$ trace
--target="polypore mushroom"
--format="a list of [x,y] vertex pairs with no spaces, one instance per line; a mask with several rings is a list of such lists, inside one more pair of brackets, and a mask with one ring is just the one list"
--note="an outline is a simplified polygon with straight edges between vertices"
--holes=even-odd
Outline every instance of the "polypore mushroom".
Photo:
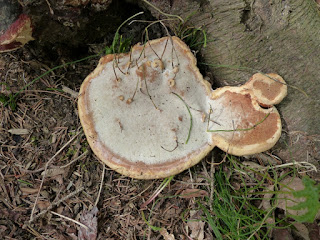
[[[0,52],[6,52],[14,50],[19,48],[25,45],[29,41],[33,40],[32,33],[31,19],[25,14],[21,14],[16,18],[11,18],[12,11],[11,7],[15,7],[10,5],[11,1],[8,1],[4,6],[0,6],[0,10],[1,16],[8,16],[7,19],[2,19],[2,23],[0,29]],[[15,11],[19,11],[16,8]]]
[[[278,75],[269,74],[265,76],[255,75],[245,85],[238,87],[224,87],[213,91],[209,83],[205,81],[196,66],[196,60],[188,47],[178,37],[166,37],[150,41],[144,45],[136,44],[128,54],[110,55],[101,58],[98,66],[84,81],[80,90],[78,103],[79,115],[85,134],[92,149],[99,159],[118,172],[131,177],[149,179],[165,177],[176,174],[196,164],[216,146],[229,153],[236,155],[243,155],[252,154],[264,151],[272,147],[280,137],[281,131],[281,124],[280,117],[275,107],[271,105],[280,101],[285,96],[286,86]],[[275,97],[273,88],[283,89]],[[263,108],[258,104],[263,104],[269,108]],[[268,92],[263,88],[272,89]],[[271,100],[266,103],[264,98]]]

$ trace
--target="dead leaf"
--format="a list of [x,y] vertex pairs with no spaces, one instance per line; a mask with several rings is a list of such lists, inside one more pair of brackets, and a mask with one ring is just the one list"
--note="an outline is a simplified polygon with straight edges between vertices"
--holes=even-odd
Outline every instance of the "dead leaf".
[[47,169],[46,171],[46,175],[44,170],[41,174],[43,176],[45,173],[46,177],[53,177],[59,175],[64,174],[66,170],[62,168],[54,168],[50,169]]
[[52,179],[56,180],[61,186],[64,182],[62,175],[56,175],[58,176],[54,176]]
[[309,234],[310,240],[318,240],[320,235],[320,226],[315,222],[313,223],[308,225]]
[[29,134],[29,130],[27,129],[9,129],[8,132],[14,135],[24,135]]
[[276,240],[294,240],[291,234],[288,229],[274,229],[273,235],[273,239]]
[[296,229],[297,230],[293,229],[293,231],[294,233],[305,240],[310,240],[309,235],[309,231],[307,227],[303,224],[298,222],[297,222],[293,223],[293,224]]
[[208,192],[204,191],[206,190],[196,189],[186,189],[184,190],[183,190],[179,196],[181,198],[186,198],[201,197],[208,196]]
[[275,221],[274,214],[272,214],[272,217],[269,217],[265,220],[266,226],[268,230],[268,236],[271,240],[271,238],[273,234],[274,227],[276,222]]
[[88,212],[86,211],[82,214],[80,218],[80,222],[84,224],[84,225],[88,227],[88,229],[81,227],[80,228],[78,232],[78,240],[95,240],[97,237],[97,231],[98,221],[97,217],[98,209],[95,205],[92,210]]
[[44,210],[49,208],[50,204],[50,202],[48,201],[42,201],[38,200],[37,205],[37,206],[40,210]]
[[161,230],[159,231],[162,236],[163,236],[164,240],[175,240],[175,238],[173,234],[169,234],[165,228],[161,228]]
[[25,195],[34,194],[38,192],[40,190],[37,188],[38,189],[25,187],[20,187],[20,191],[21,190],[23,195]]
[[198,220],[189,220],[187,224],[191,231],[191,235],[189,236],[193,239],[202,240],[204,239],[204,230],[205,222]]
[[201,212],[201,211],[190,210],[190,217],[188,220],[187,225],[190,229],[191,231],[191,235],[189,236],[193,239],[202,240],[204,239],[204,230],[205,222],[200,220]]

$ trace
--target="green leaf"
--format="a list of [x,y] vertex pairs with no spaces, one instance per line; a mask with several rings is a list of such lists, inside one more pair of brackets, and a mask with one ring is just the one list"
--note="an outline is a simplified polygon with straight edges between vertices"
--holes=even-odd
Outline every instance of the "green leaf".
[[315,181],[314,181],[308,177],[304,177],[302,180],[305,188],[303,190],[292,192],[292,195],[297,198],[305,198],[305,202],[301,202],[296,205],[292,207],[289,208],[293,210],[298,210],[307,209],[308,211],[303,215],[289,215],[297,221],[302,222],[307,222],[311,223],[314,222],[316,216],[320,209],[320,204],[319,200],[320,194],[320,185],[315,185]]
[[110,47],[105,47],[105,53],[106,55],[111,54],[112,54],[112,48]]

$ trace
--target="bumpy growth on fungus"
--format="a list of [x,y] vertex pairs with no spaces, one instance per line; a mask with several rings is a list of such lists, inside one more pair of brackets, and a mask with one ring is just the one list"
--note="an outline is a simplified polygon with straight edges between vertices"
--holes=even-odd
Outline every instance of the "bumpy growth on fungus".
[[279,103],[286,94],[286,85],[282,78],[275,74],[256,74],[245,84],[239,87],[228,87],[212,90],[210,84],[204,80],[196,65],[196,60],[188,47],[178,37],[166,37],[150,41],[144,45],[136,44],[129,53],[116,55],[112,54],[101,58],[98,66],[84,81],[80,90],[78,103],[79,115],[85,134],[92,149],[99,159],[118,172],[131,177],[146,179],[161,178],[176,174],[196,164],[216,146],[229,153],[236,155],[243,155],[252,154],[264,151],[274,146],[281,134],[281,123],[279,114],[273,104]]

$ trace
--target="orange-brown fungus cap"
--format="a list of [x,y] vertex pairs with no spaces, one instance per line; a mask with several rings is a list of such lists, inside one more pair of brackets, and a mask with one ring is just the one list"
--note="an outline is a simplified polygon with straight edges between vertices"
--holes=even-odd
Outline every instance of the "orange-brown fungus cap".
[[282,77],[276,74],[272,73],[266,74],[258,73],[253,75],[250,79],[245,85],[247,87],[251,89],[253,94],[260,105],[266,107],[274,105],[280,103],[287,93],[287,86],[285,82]]
[[283,79],[278,75],[273,73],[264,75],[257,73],[245,84],[239,87],[224,87],[213,91],[212,98],[212,119],[209,130],[212,134],[213,141],[218,147],[227,152],[234,155],[246,155],[253,154],[268,150],[275,145],[281,134],[281,120],[278,111],[273,105],[280,102],[287,95],[287,87]]
[[[196,65],[196,60],[190,50],[178,37],[166,37],[150,41],[144,46],[138,44],[133,47],[130,53],[102,57],[97,68],[84,80],[80,90],[78,104],[80,120],[90,146],[99,159],[118,172],[131,177],[145,179],[164,178],[178,173],[196,164],[216,146],[235,155],[251,154],[266,150],[273,146],[281,134],[281,124],[279,115],[275,108],[262,109],[259,105],[253,92],[253,87],[246,85],[233,88],[227,87],[212,91],[210,84],[204,80]],[[213,113],[208,114],[211,108]]]

